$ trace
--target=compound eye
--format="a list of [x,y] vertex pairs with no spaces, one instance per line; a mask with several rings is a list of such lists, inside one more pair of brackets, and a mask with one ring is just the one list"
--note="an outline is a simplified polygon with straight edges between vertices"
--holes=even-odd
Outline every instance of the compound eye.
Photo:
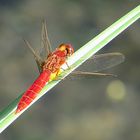
[[70,53],[70,49],[68,48],[66,48],[66,52],[68,56]]
[[74,52],[74,50],[71,44],[67,44],[66,51],[67,51],[67,55],[69,55],[69,56],[73,54]]

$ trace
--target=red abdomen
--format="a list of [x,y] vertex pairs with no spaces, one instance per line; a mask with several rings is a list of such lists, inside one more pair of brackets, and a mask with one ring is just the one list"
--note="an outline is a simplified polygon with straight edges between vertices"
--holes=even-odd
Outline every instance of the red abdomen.
[[51,71],[49,70],[44,70],[34,82],[27,90],[23,95],[20,100],[17,107],[16,112],[17,113],[21,111],[27,107],[36,97],[37,95],[42,89],[45,85],[50,79]]

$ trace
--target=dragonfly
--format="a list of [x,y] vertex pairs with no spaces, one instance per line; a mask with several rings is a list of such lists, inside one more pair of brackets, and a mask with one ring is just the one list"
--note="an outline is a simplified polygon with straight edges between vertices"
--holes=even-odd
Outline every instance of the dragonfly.
[[[30,50],[34,56],[36,62],[39,70],[40,74],[30,87],[24,92],[17,105],[17,107],[15,113],[15,114],[19,113],[29,106],[29,105],[37,96],[46,84],[53,80],[57,80],[63,69],[61,67],[64,63],[66,64],[68,68],[70,68],[67,62],[67,59],[74,53],[74,49],[72,45],[68,43],[64,43],[60,45],[53,51],[52,50],[50,42],[48,37],[48,33],[45,19],[42,23],[41,39],[42,45],[43,50],[44,48],[45,57],[41,57],[41,52],[42,51],[38,52],[35,51],[27,40],[24,40],[24,41],[26,45]],[[113,74],[105,73],[99,73],[98,71],[104,70],[110,68],[123,62],[124,60],[124,55],[120,53],[107,53],[105,54],[95,55],[90,58],[89,60],[93,61],[95,67],[94,68],[94,72],[80,71],[76,71],[72,72],[72,75],[77,76],[103,76],[114,76]]]

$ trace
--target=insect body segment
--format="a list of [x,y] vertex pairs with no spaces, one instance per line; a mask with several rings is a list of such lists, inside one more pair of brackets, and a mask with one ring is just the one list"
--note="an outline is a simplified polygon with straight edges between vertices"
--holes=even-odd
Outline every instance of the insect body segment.
[[23,95],[20,100],[18,104],[18,106],[16,112],[17,113],[21,111],[25,108],[34,100],[37,95],[42,89],[49,80],[50,79],[51,71],[49,70],[44,70],[34,82]]
[[34,82],[27,90],[23,95],[20,100],[17,107],[16,112],[17,113],[21,112],[24,109],[35,99],[38,94],[43,88],[46,84],[48,82],[54,79],[60,74],[60,70],[61,66],[65,63],[68,56],[72,55],[74,51],[73,50],[72,46],[68,44],[64,44],[62,45],[61,45],[53,52],[48,55],[47,59],[42,62],[42,64],[38,64],[43,67],[41,67],[41,71],[42,71],[39,76]]

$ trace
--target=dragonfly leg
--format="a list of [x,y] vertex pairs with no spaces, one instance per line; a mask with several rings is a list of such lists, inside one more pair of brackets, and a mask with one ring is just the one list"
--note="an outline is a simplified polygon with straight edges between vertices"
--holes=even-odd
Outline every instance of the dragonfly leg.
[[[68,69],[71,69],[67,62],[66,61],[66,65]],[[64,71],[65,71],[67,70],[61,67],[60,69]]]
[[66,64],[66,65],[68,69],[71,69],[67,61]]

